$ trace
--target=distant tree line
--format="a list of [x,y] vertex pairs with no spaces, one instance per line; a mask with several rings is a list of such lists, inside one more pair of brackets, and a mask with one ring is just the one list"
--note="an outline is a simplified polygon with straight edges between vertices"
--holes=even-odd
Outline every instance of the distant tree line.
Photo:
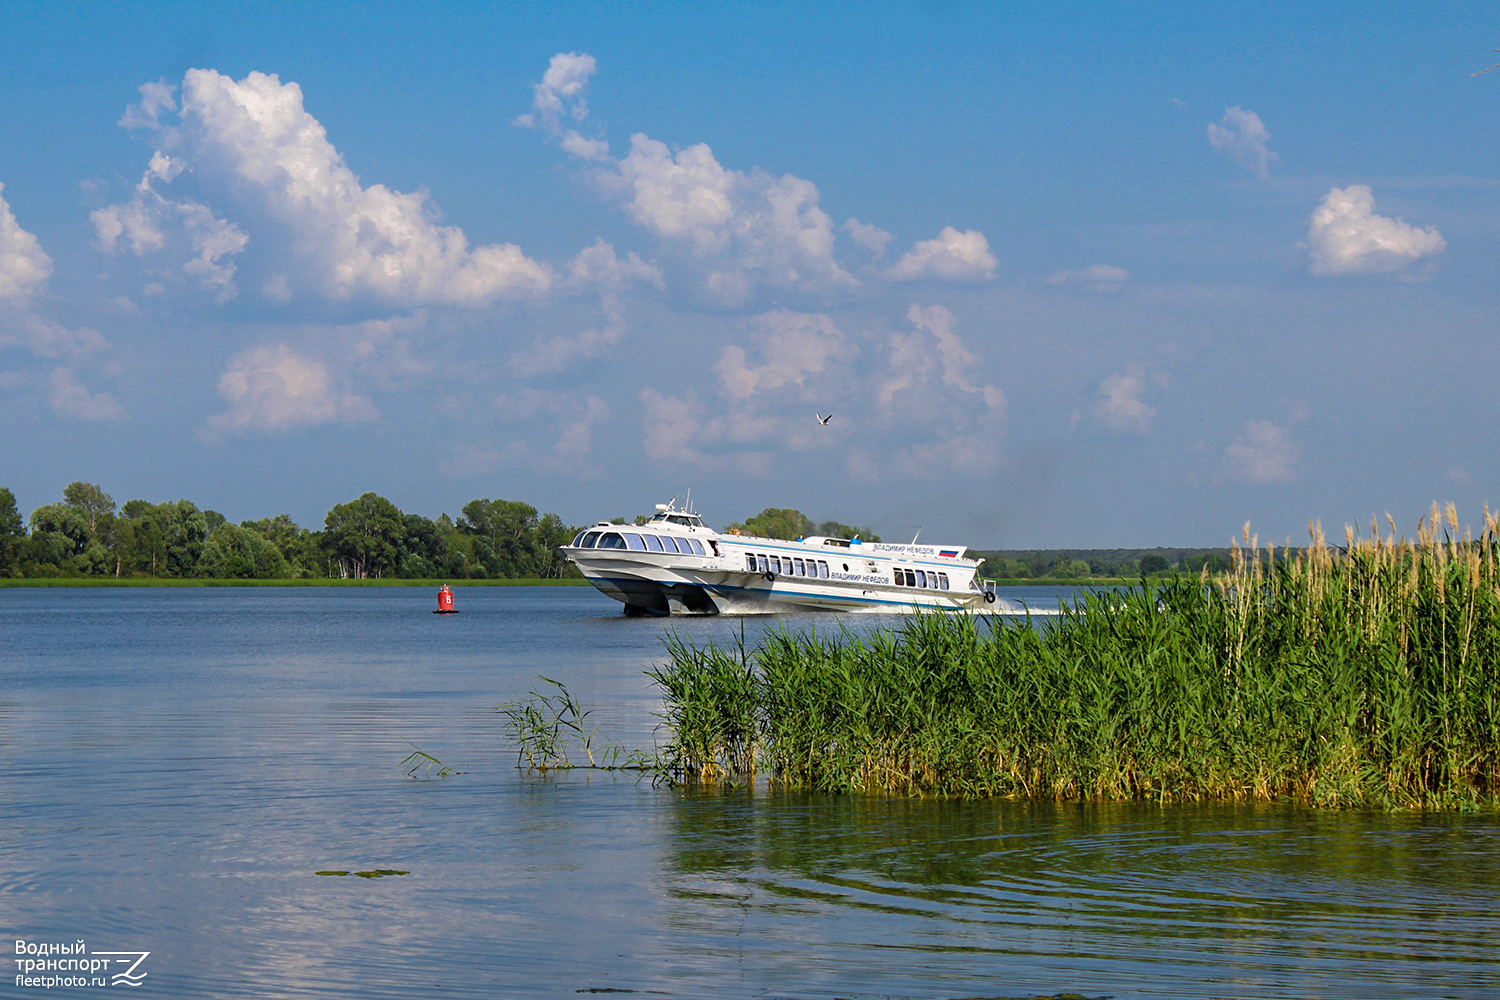
[[[476,499],[463,506],[456,520],[445,513],[434,519],[400,510],[394,503],[372,492],[330,509],[320,531],[301,527],[286,514],[233,524],[219,513],[184,500],[155,503],[137,499],[119,505],[96,484],[75,481],[64,488],[61,502],[39,506],[23,519],[11,490],[0,487],[0,577],[65,577],[267,579],[329,578],[478,579],[578,577],[577,570],[556,551],[581,529],[521,501]],[[982,574],[995,578],[1030,579],[1143,576],[1228,570],[1229,549],[1160,549],[971,551],[969,555],[986,559]],[[792,539],[816,535],[882,541],[874,531],[835,521],[815,522],[795,508],[770,508],[724,528],[764,537]]]
[[1144,576],[1179,574],[1199,575],[1206,567],[1211,574],[1226,571],[1230,568],[1230,549],[1181,549],[1156,548],[1148,549],[991,551],[969,551],[968,556],[986,559],[981,573],[988,578],[1013,579],[1074,579],[1094,577],[1137,578]]
[[221,514],[184,500],[156,503],[134,499],[117,508],[112,497],[95,484],[74,481],[63,490],[62,502],[40,506],[23,520],[11,490],[0,487],[0,577],[219,578],[295,579],[300,578],[557,578],[578,576],[577,570],[556,551],[578,532],[553,513],[539,514],[535,508],[520,501],[477,499],[464,505],[457,520],[444,513],[435,520],[402,510],[373,491],[329,510],[321,531],[300,527],[286,514],[233,524]]
[[881,538],[872,531],[831,520],[815,523],[800,511],[788,508],[767,508],[742,522],[730,523],[724,530],[764,537],[791,540],[811,536],[823,536],[841,538],[858,538],[871,542],[880,542]]

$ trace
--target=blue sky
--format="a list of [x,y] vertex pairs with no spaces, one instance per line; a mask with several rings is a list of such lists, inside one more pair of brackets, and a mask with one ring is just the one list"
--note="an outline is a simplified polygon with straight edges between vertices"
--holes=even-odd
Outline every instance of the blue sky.
[[188,498],[237,520],[284,512],[314,528],[331,506],[371,489],[430,517],[477,497],[520,498],[577,523],[636,513],[689,488],[710,522],[723,524],[771,506],[984,547],[1222,545],[1248,520],[1262,538],[1299,540],[1313,517],[1330,531],[1389,512],[1408,533],[1432,500],[1455,501],[1467,521],[1496,503],[1500,190],[1494,139],[1500,73],[1470,77],[1500,57],[1500,17],[1481,4],[1269,5],[1217,13],[1194,5],[1049,5],[1044,11],[938,2],[874,5],[853,19],[832,4],[158,5],[7,4],[0,57],[0,479],[27,512],[78,478],[100,483],[119,500]]

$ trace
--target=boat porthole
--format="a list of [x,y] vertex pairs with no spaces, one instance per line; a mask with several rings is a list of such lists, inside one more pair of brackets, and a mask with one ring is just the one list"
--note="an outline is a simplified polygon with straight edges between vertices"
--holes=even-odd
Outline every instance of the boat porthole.
[[843,570],[848,573],[849,567],[847,563],[846,563],[844,564],[843,565]]
[[768,571],[763,574],[765,579],[769,582],[774,582],[775,578],[775,574],[769,571]]

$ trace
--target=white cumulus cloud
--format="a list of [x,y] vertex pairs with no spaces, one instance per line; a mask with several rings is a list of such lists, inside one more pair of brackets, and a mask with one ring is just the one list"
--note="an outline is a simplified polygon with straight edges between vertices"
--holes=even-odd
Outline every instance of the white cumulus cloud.
[[664,278],[660,268],[631,252],[622,258],[616,252],[613,245],[598,237],[595,243],[579,252],[567,266],[567,283],[570,289],[583,291],[598,289],[617,291],[636,283],[650,284],[658,288],[664,287]]
[[877,260],[883,257],[892,238],[892,234],[873,224],[864,223],[854,217],[849,217],[842,227],[856,244]]
[[[8,203],[0,195],[0,353],[13,348],[53,366],[44,377],[41,366],[6,372],[0,390],[19,386],[44,389],[47,404],[57,416],[90,421],[120,421],[126,419],[125,409],[109,392],[91,393],[73,366],[88,366],[95,355],[106,350],[109,344],[99,332],[88,327],[70,328],[35,312],[32,299],[52,274],[52,262],[33,234],[20,227]],[[52,364],[60,359],[68,364]]]
[[[21,228],[6,200],[0,194],[0,300],[24,300],[35,292],[52,274],[52,262],[33,234]],[[0,193],[5,189],[0,183]]]
[[991,385],[979,385],[970,376],[978,367],[978,360],[955,333],[953,313],[941,305],[925,307],[912,303],[906,316],[916,329],[915,333],[895,335],[891,341],[891,373],[878,390],[878,398],[882,406],[889,406],[898,393],[918,387],[936,376],[942,385],[980,396],[991,411],[1002,415],[1006,406],[1004,392]]
[[803,386],[809,376],[823,372],[836,357],[847,362],[851,349],[847,339],[828,316],[778,309],[752,320],[754,357],[738,344],[724,347],[715,368],[723,390],[732,399],[745,399],[757,393],[792,384]]
[[123,128],[157,130],[163,127],[159,117],[165,112],[173,112],[177,110],[175,95],[177,87],[163,80],[144,84],[138,88],[142,100],[137,104],[128,106],[125,113],[118,124]]
[[660,462],[685,463],[699,463],[705,458],[695,443],[704,422],[696,395],[690,392],[683,397],[667,396],[648,386],[640,392],[640,399],[644,408],[644,431],[643,448],[648,459]]
[[565,114],[577,120],[586,119],[588,111],[584,92],[589,79],[597,69],[595,57],[582,53],[571,52],[554,54],[542,80],[534,88],[534,105],[538,114],[545,120],[557,121]]
[[916,242],[884,275],[891,280],[904,281],[931,279],[960,282],[979,282],[994,279],[997,263],[983,234],[976,230],[961,231],[947,225],[934,240]]
[[1303,448],[1292,438],[1290,426],[1280,425],[1267,420],[1246,422],[1244,430],[1224,451],[1221,467],[1221,478],[1248,483],[1283,482],[1292,480]]
[[1074,287],[1082,287],[1092,291],[1103,293],[1119,291],[1128,279],[1128,271],[1121,267],[1109,265],[1095,265],[1085,269],[1076,271],[1059,271],[1046,278],[1047,284]]
[[574,293],[599,292],[600,322],[576,334],[546,338],[514,352],[507,360],[507,367],[513,374],[527,376],[561,371],[601,354],[622,340],[627,331],[624,291],[635,285],[647,284],[660,288],[665,284],[661,269],[632,253],[620,258],[611,244],[601,238],[580,252],[569,263],[561,286]]
[[1420,258],[1441,253],[1446,247],[1445,241],[1434,227],[1418,228],[1403,221],[1375,214],[1373,193],[1367,185],[1352,185],[1346,188],[1332,188],[1311,216],[1307,240],[1311,273],[1318,275],[1339,275],[1393,272]]
[[[614,159],[606,142],[563,127],[565,119],[581,121],[587,116],[586,91],[598,65],[588,54],[571,52],[555,54],[533,97],[533,111],[517,119],[517,124],[539,128],[555,138],[566,152],[594,165],[588,174],[598,189],[632,220],[678,253],[674,263],[689,272],[698,295],[716,307],[746,307],[762,289],[792,291],[812,296],[839,295],[861,284],[838,257],[834,222],[820,206],[820,189],[811,181],[789,174],[776,175],[760,169],[740,170],[722,164],[706,142],[674,147],[640,132],[631,136],[627,154]],[[997,265],[982,232],[945,227],[936,239],[919,242],[881,276],[888,280],[984,281],[993,279]],[[839,228],[871,261],[883,258],[892,235],[875,225],[850,216]]]
[[746,173],[725,168],[704,143],[674,152],[666,144],[636,133],[626,156],[594,172],[596,184],[620,204],[628,217],[669,244],[685,250],[703,273],[702,289],[711,299],[730,306],[742,305],[759,285],[816,293],[852,287],[857,283],[835,258],[833,221],[819,206],[819,192],[813,183],[791,175],[776,177],[760,171]]
[[564,129],[562,123],[565,117],[581,122],[588,117],[586,88],[597,67],[594,57],[585,53],[570,52],[554,54],[542,79],[534,88],[533,112],[519,116],[513,124],[523,127],[540,128],[557,139],[564,150],[585,160],[607,160],[609,152],[608,143],[600,139],[585,136],[575,129]]
[[609,406],[594,394],[527,389],[519,392],[499,395],[493,400],[498,418],[510,428],[499,447],[489,446],[495,469],[520,466],[539,467],[576,476],[596,474],[589,462],[592,450],[594,428],[607,422],[611,414]]
[[[126,121],[156,125],[157,151],[143,184],[151,193],[186,174],[255,214],[268,214],[282,225],[298,268],[268,285],[280,298],[297,285],[338,301],[364,295],[405,306],[427,303],[479,304],[499,297],[528,295],[548,289],[552,273],[511,243],[471,247],[461,229],[437,224],[425,194],[396,192],[378,184],[365,186],[347,166],[320,122],[304,109],[302,89],[294,82],[282,83],[276,75],[253,72],[238,82],[213,70],[194,69],[183,78],[176,126],[161,125],[160,116],[173,108],[160,94],[143,92],[146,101]],[[198,255],[191,267],[207,278],[233,248],[235,225],[227,222],[214,228],[211,211],[180,207],[188,201],[155,203],[138,189],[136,201],[94,214],[102,243],[125,236],[143,251],[155,248],[155,221],[167,213],[186,214]]]
[[[586,88],[597,66],[591,55],[573,52],[555,55],[533,98],[533,112],[517,119],[517,124],[540,128],[556,138],[567,153],[596,166],[588,174],[595,186],[633,221],[680,254],[679,262],[692,272],[698,293],[718,306],[739,307],[763,287],[819,294],[857,286],[857,282],[836,258],[834,224],[819,205],[820,193],[812,182],[790,175],[776,176],[760,170],[742,171],[723,166],[706,143],[675,149],[644,134],[633,134],[627,154],[612,159],[607,142],[562,127],[565,117],[580,121],[587,115]],[[876,239],[872,226],[856,238]]]
[[1255,112],[1235,106],[1227,107],[1221,123],[1207,125],[1208,139],[1215,149],[1228,155],[1261,178],[1268,178],[1270,166],[1279,161],[1279,155],[1266,148],[1271,136],[1259,116]]
[[60,366],[53,369],[48,379],[48,406],[59,416],[88,421],[122,421],[127,418],[123,408],[110,393],[92,393],[71,369]]
[[219,395],[229,404],[226,412],[209,417],[202,439],[209,442],[221,441],[224,434],[254,431],[278,433],[334,421],[351,422],[376,419],[376,410],[369,400],[340,390],[325,365],[284,345],[274,344],[254,348],[233,357],[218,383]]
[[63,358],[76,361],[88,358],[106,349],[108,345],[104,337],[97,331],[86,327],[70,328],[31,313],[24,312],[0,324],[0,347],[16,347],[24,349],[37,357],[50,359]]
[[1157,411],[1145,403],[1143,396],[1147,387],[1145,371],[1133,364],[1125,372],[1113,374],[1102,380],[1097,391],[1096,399],[1089,412],[1111,430],[1122,433],[1146,433]]
[[248,245],[248,236],[236,225],[215,215],[206,205],[189,199],[169,200],[156,191],[152,181],[168,183],[183,171],[182,163],[156,152],[131,201],[98,209],[90,215],[101,249],[112,253],[123,241],[137,257],[163,250],[170,240],[181,238],[185,245],[181,254],[188,257],[180,269],[197,280],[202,287],[213,290],[221,303],[238,294],[233,279],[236,269],[234,258]]

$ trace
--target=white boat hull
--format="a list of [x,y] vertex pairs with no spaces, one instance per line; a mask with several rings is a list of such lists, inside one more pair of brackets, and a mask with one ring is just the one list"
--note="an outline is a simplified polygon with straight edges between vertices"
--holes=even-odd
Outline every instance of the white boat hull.
[[984,610],[995,597],[979,586],[976,575],[980,562],[963,557],[963,547],[899,545],[819,538],[791,541],[712,532],[695,516],[664,507],[669,512],[642,526],[602,523],[583,532],[561,551],[597,589],[625,605],[626,614],[759,614],[798,610],[874,612]]

